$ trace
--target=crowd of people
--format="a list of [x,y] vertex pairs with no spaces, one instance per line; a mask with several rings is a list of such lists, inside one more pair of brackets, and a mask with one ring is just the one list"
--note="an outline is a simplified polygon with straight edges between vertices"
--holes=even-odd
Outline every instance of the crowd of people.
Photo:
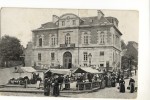
[[48,72],[46,76],[45,74],[44,83],[44,95],[47,96],[51,95],[54,96],[59,96],[60,92],[60,90],[66,90],[70,89],[70,82],[69,75],[64,75],[66,76],[62,75],[57,75],[53,74],[50,72]]
[[[80,86],[79,85],[79,83],[94,82],[101,82],[101,86],[100,86],[102,89],[106,87],[116,87],[118,83],[118,86],[120,87],[117,87],[121,93],[125,93],[125,82],[123,76],[124,75],[112,73],[105,73],[100,75],[96,74],[87,73],[81,74],[77,76],[73,75],[72,76],[66,75],[57,75],[53,74],[50,72],[46,74],[44,80],[44,95],[47,96],[51,95],[54,96],[59,96],[60,92],[60,91],[65,90],[70,90],[70,83],[73,81],[77,82],[76,83],[76,87]],[[132,78],[130,78],[129,82],[129,86],[126,88],[129,89],[132,94],[135,90],[135,80]]]

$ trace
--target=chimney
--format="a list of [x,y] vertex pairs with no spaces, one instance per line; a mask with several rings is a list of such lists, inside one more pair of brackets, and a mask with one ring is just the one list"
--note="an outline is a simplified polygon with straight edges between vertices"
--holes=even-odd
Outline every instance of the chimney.
[[97,12],[98,16],[97,14],[98,20],[102,19],[100,18],[104,16],[104,15],[102,11],[100,10],[98,10]]
[[53,15],[53,23],[57,22],[59,19],[59,17],[55,15]]

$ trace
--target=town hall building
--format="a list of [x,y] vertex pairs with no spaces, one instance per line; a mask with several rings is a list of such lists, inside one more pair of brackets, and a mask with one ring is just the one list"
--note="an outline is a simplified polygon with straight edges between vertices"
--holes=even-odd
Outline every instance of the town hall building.
[[72,13],[67,13],[60,16],[53,15],[52,22],[48,22],[44,24],[42,24],[40,28],[33,30],[32,31],[32,43],[33,43],[32,47],[33,51],[32,60],[32,65],[34,65],[42,67],[48,67],[46,68],[59,66],[62,68],[69,69],[75,67],[89,67],[93,66],[97,68],[105,68],[110,67],[108,68],[112,70],[115,69],[120,69],[121,65],[121,43],[120,41],[122,33],[119,31],[118,26],[119,21],[114,17],[105,17],[104,13],[102,11],[98,10],[97,12],[97,16],[85,17],[81,17],[76,15]]

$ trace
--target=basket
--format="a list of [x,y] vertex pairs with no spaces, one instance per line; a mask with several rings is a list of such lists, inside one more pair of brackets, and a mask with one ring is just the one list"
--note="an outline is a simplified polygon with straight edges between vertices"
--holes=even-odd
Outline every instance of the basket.
[[120,89],[119,85],[117,88],[118,89]]
[[128,85],[127,89],[130,90],[130,87]]

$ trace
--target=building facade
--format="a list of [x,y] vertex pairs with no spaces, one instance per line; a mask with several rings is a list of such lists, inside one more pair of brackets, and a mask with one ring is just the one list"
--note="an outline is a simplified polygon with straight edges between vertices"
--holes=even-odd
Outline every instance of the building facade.
[[25,67],[26,66],[32,66],[32,61],[33,57],[32,59],[33,55],[32,57],[33,53],[32,46],[32,42],[28,42],[27,46],[24,51],[25,58],[24,56]]
[[122,33],[119,31],[118,26],[118,21],[116,18],[112,17],[105,17],[102,11],[98,10],[97,12],[97,16],[87,17],[80,17],[76,15],[71,13],[63,14],[63,15],[59,17],[55,15],[53,15],[53,17],[52,22],[47,22],[49,23],[42,24],[40,28],[33,30],[32,29],[33,54],[32,65],[36,64],[38,66],[52,67],[60,65],[62,69],[63,68],[71,68],[81,66],[94,66],[97,68],[104,68],[109,67],[109,69],[116,69],[120,68],[121,60],[121,44],[120,40]]

